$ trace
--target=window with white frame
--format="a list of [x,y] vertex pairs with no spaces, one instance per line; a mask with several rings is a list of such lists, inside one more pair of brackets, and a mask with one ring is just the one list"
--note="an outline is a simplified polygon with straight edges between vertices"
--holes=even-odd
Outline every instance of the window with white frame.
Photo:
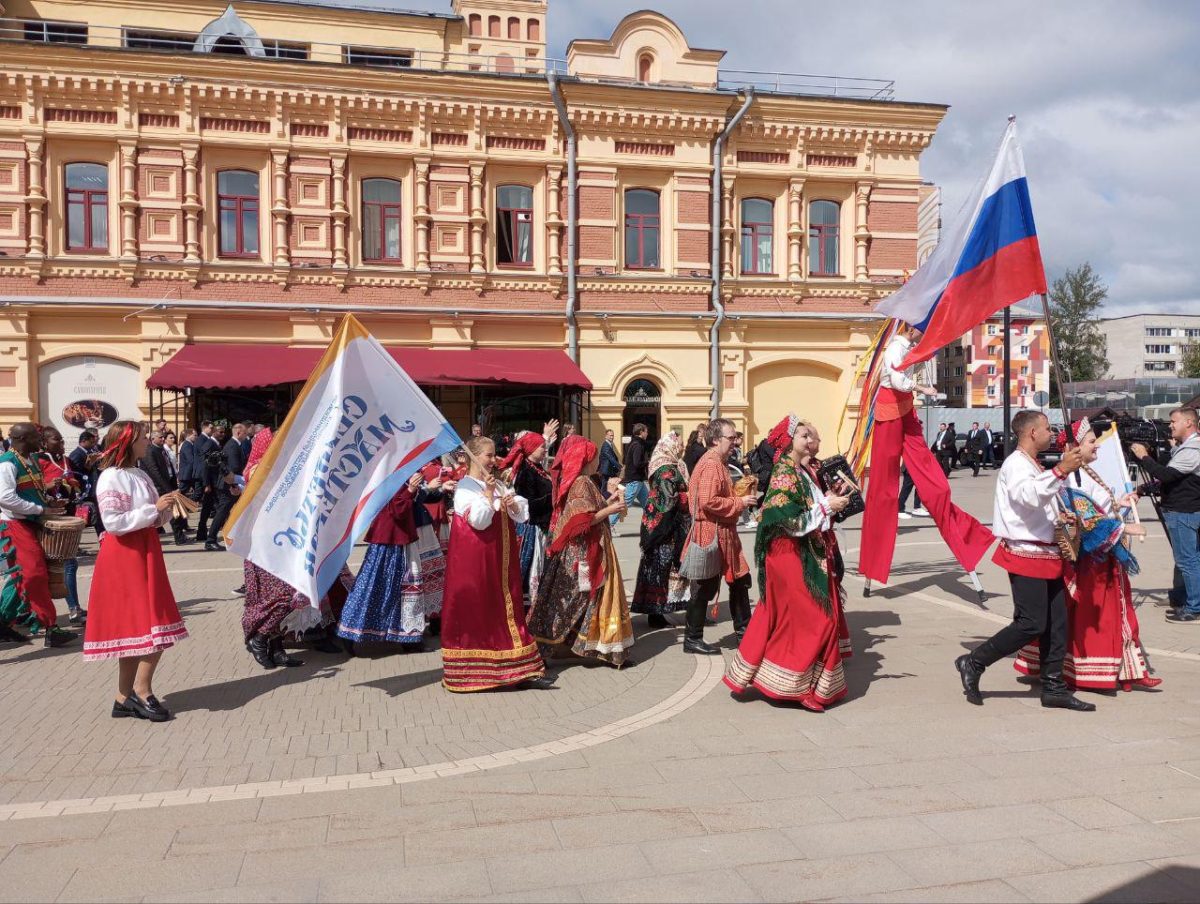
[[1175,354],[1175,348],[1173,345],[1165,344],[1145,344],[1145,350],[1147,354]]

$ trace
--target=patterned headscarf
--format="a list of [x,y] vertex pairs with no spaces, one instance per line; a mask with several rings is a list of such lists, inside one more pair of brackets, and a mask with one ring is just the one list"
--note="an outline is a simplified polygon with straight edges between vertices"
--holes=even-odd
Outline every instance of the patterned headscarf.
[[795,435],[800,425],[800,419],[793,414],[789,414],[775,427],[767,437],[767,441],[775,451],[774,459],[778,461],[781,456],[787,453],[791,446]]
[[556,512],[562,508],[572,485],[582,472],[585,466],[598,455],[598,450],[594,443],[576,434],[565,436],[558,449],[551,470],[553,474],[553,489],[554,507]]
[[273,431],[269,428],[263,428],[253,438],[250,452],[243,473],[245,478],[248,482],[252,477],[255,469],[265,455],[273,438]]
[[545,445],[545,439],[542,435],[529,431],[524,433],[517,439],[509,453],[497,466],[497,471],[503,471],[511,468],[511,479],[514,480],[526,461],[540,448]]
[[662,466],[673,466],[679,469],[686,480],[688,475],[686,466],[682,460],[682,455],[684,450],[682,439],[676,431],[672,430],[658,440],[650,457],[648,469],[651,476]]

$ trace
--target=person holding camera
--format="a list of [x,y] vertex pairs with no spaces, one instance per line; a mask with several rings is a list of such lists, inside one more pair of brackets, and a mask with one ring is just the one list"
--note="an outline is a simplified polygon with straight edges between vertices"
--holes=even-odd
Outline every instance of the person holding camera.
[[[1178,624],[1200,624],[1200,416],[1195,408],[1180,407],[1170,414],[1170,432],[1174,447],[1167,465],[1160,464],[1144,444],[1134,442],[1129,449],[1140,465],[1157,484],[1157,492],[1161,494],[1162,517],[1169,536],[1176,564],[1174,585],[1169,595],[1171,607],[1166,616],[1168,621]],[[1137,489],[1140,496],[1148,495],[1156,489],[1152,484],[1145,484]]]

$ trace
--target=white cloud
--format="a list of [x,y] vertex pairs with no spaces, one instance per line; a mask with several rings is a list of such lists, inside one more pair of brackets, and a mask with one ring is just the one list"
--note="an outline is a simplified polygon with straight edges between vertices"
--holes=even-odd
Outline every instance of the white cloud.
[[[925,177],[943,186],[949,215],[986,167],[1010,112],[1018,115],[1043,250],[1050,278],[1087,259],[1110,284],[1109,312],[1122,314],[1138,310],[1200,311],[1200,255],[1192,249],[1195,211],[1200,207],[1200,174],[1193,160],[1200,143],[1200,6],[1163,0],[1011,0],[1003,6],[942,0],[860,0],[854,4],[807,0],[550,0],[550,54],[561,56],[572,37],[607,37],[624,14],[650,6],[676,20],[693,46],[726,49],[726,67],[895,79],[898,99],[947,103],[952,107],[923,161]],[[450,0],[371,0],[375,5],[447,11]]]

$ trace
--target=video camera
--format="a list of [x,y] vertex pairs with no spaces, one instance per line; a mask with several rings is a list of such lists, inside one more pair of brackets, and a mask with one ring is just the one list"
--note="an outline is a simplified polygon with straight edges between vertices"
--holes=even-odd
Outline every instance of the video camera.
[[1149,420],[1125,415],[1110,419],[1097,419],[1092,422],[1098,433],[1106,431],[1110,425],[1115,424],[1118,436],[1127,460],[1132,464],[1135,460],[1129,448],[1134,444],[1141,444],[1148,449],[1156,460],[1164,463],[1169,457],[1170,452],[1169,433],[1169,426],[1166,422]]

